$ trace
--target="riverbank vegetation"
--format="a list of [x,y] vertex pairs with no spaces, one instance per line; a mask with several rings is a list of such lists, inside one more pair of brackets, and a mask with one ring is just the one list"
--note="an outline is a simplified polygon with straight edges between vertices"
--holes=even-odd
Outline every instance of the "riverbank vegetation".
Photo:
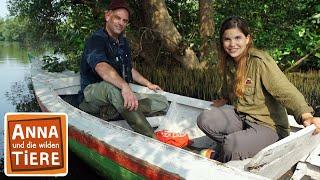
[[[232,15],[242,16],[247,19],[253,33],[255,46],[269,52],[282,70],[287,72],[288,78],[307,96],[309,101],[317,101],[311,104],[320,104],[319,99],[310,97],[320,97],[319,81],[320,59],[320,37],[319,32],[320,28],[320,6],[317,0],[293,1],[284,0],[264,1],[253,0],[249,1],[177,0],[130,0],[130,6],[133,11],[130,21],[130,25],[126,33],[131,45],[135,64],[149,67],[140,69],[146,76],[150,75],[153,81],[158,83],[168,91],[208,100],[216,97],[219,78],[217,71],[217,49],[218,29],[223,19]],[[53,51],[65,54],[68,60],[69,68],[78,71],[82,51],[87,37],[98,28],[103,26],[103,14],[109,1],[98,1],[76,0],[65,1],[11,0],[7,2],[12,18],[0,21],[0,39],[20,41],[30,46],[50,47]]]
[[[164,88],[165,91],[171,92],[191,97],[198,98],[210,101],[218,98],[219,94],[219,88],[221,85],[221,77],[217,71],[213,68],[205,69],[207,70],[191,69],[187,70],[183,68],[178,66],[172,67],[159,67],[156,69],[145,68],[137,63],[136,65],[137,69],[143,74],[150,78],[154,82],[158,82],[160,86]],[[286,75],[292,84],[294,84],[297,88],[305,97],[308,103],[314,108],[319,107],[320,103],[320,71],[307,71],[309,72],[304,72],[286,73]]]
[[1,19],[0,17],[0,41],[19,42],[24,42],[26,37],[28,34],[26,31],[26,23],[25,18],[13,17],[15,18]]

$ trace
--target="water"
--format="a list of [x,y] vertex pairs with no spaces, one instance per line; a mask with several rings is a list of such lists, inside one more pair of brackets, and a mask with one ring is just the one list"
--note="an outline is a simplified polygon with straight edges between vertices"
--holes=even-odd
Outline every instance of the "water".
[[[3,118],[6,112],[15,112],[15,107],[17,107],[13,104],[8,97],[12,87],[17,85],[21,81],[23,81],[25,77],[29,76],[28,73],[29,63],[28,65],[27,54],[23,48],[19,48],[18,44],[12,43],[0,43],[0,75],[1,79],[0,88],[0,114],[1,118],[0,127],[0,158],[3,158],[3,150],[4,152],[3,146],[4,142],[3,141],[4,122]],[[27,92],[27,86],[21,86],[19,94],[21,95]]]
[[[27,55],[27,49],[23,48],[16,43],[8,43],[0,42],[0,74],[1,80],[0,85],[0,114],[1,118],[0,127],[0,159],[3,159],[4,145],[4,117],[5,113],[10,112],[39,112],[40,110],[30,89],[32,89],[27,86],[31,86],[29,66],[29,61]],[[84,163],[76,157],[73,153],[69,151],[69,172],[66,178],[85,178],[102,179]],[[3,165],[1,160],[0,162],[0,179],[6,178],[5,177],[2,172]]]

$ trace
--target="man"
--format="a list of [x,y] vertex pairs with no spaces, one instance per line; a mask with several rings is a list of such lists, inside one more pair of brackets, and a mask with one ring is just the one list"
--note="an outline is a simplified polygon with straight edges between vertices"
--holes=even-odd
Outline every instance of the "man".
[[121,114],[122,117],[125,118],[134,131],[150,137],[154,137],[154,131],[142,113],[152,113],[162,111],[166,111],[168,107],[168,103],[165,97],[157,94],[150,95],[144,94],[134,94],[128,83],[134,81],[147,87],[152,90],[162,90],[159,86],[150,82],[140,74],[137,70],[132,67],[130,49],[127,41],[123,34],[129,20],[130,9],[124,0],[114,0],[109,4],[108,9],[105,13],[105,27],[98,30],[90,37],[86,43],[82,59],[80,72],[81,76],[81,102],[79,106],[84,111],[96,114],[100,111],[101,107],[108,107],[108,112],[114,109]]

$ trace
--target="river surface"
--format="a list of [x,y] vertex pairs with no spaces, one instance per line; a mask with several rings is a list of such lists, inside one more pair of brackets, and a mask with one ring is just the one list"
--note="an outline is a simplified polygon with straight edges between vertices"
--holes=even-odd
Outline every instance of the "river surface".
[[[6,178],[3,173],[4,140],[4,119],[5,113],[10,112],[39,112],[40,110],[36,102],[33,94],[30,88],[31,84],[29,66],[30,66],[27,54],[28,53],[27,49],[22,47],[16,43],[10,43],[0,42],[0,102],[0,114],[1,118],[0,127],[0,179]],[[82,178],[86,179],[90,178],[97,179],[101,179],[101,177],[99,176],[84,163],[79,159],[73,153],[69,151],[69,172],[67,176],[63,178],[52,178],[53,179],[71,179]],[[41,178],[35,178],[37,179],[52,179],[50,178]],[[34,178],[22,178],[25,179],[34,179]],[[21,178],[13,178],[16,179],[23,179]]]
[[3,158],[3,147],[4,143],[3,141],[4,121],[4,117],[5,113],[10,112],[16,112],[16,107],[17,99],[12,95],[13,91],[18,91],[15,97],[22,96],[28,92],[27,84],[23,83],[26,77],[30,77],[29,72],[29,65],[27,57],[27,51],[19,46],[18,44],[14,43],[0,43],[0,75],[1,79],[0,84],[0,114],[1,118],[0,127],[0,153],[1,151],[0,157]]

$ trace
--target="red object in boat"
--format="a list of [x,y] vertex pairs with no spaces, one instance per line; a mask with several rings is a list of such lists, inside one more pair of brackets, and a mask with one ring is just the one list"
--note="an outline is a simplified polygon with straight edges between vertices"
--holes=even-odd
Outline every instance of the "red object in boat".
[[188,134],[184,133],[178,133],[170,132],[166,130],[162,130],[155,132],[155,134],[158,140],[167,144],[169,144],[178,147],[182,148],[187,146],[189,145],[191,141],[190,142]]

